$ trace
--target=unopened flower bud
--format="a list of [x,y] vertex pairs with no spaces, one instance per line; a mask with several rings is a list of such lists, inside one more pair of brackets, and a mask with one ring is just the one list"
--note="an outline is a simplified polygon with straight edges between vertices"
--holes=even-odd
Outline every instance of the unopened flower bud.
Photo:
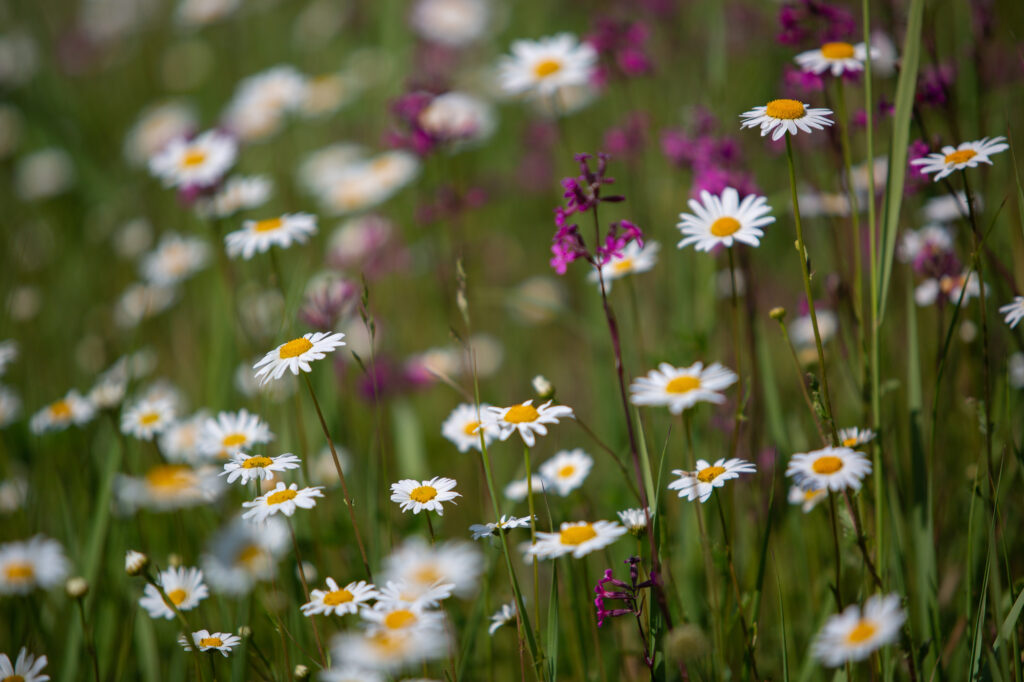
[[779,307],[775,307],[770,310],[769,315],[771,318],[777,321],[783,321],[786,315],[786,309],[780,306]]
[[295,667],[293,675],[295,679],[305,679],[309,677],[310,671],[308,667],[302,664],[299,664]]
[[555,390],[553,385],[547,378],[542,375],[536,375],[532,381],[532,385],[538,397],[542,400],[546,400],[550,399],[554,396]]
[[126,551],[125,566],[126,573],[131,576],[137,576],[143,573],[149,564],[149,560],[148,556],[140,552],[133,550]]
[[69,578],[65,584],[65,589],[68,596],[74,599],[80,599],[88,592],[89,586],[87,581],[83,577],[77,576],[75,577]]

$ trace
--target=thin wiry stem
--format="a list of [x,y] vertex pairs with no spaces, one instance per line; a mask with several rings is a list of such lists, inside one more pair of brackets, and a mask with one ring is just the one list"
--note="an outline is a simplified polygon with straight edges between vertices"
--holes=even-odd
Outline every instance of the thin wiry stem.
[[[528,505],[530,517],[531,547],[536,547],[536,518],[533,494],[533,478],[531,469],[530,454],[529,448],[524,442],[524,463],[526,471]],[[538,558],[535,553],[532,558],[533,580],[534,619],[539,629],[540,623],[539,577],[539,569]]]
[[[307,582],[305,576],[305,570],[293,526],[290,517],[287,522],[292,542],[300,580],[307,603],[310,601],[310,594]],[[314,616],[310,616],[310,621],[314,634],[315,640],[322,665],[326,668],[327,664],[317,624]]]

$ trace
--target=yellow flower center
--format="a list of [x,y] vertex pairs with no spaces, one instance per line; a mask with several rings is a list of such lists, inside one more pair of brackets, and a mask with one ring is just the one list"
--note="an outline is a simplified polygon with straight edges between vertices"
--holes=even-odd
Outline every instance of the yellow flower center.
[[245,566],[251,566],[264,556],[263,550],[258,545],[246,545],[239,553],[237,557],[236,563]]
[[854,628],[847,634],[847,641],[852,644],[861,644],[871,638],[878,630],[877,625],[867,620],[860,620]]
[[513,424],[522,423],[526,423],[536,421],[540,416],[539,412],[531,405],[522,404],[514,406],[508,410],[504,418],[505,421]]
[[427,564],[417,569],[414,574],[414,577],[417,583],[423,585],[433,585],[442,579],[442,575],[433,565]]
[[246,459],[241,466],[245,469],[261,468],[272,464],[272,459],[262,456],[253,456]]
[[566,478],[572,475],[576,470],[575,466],[570,464],[562,467],[557,471],[557,476],[560,478]]
[[190,148],[183,154],[181,161],[181,165],[186,168],[192,168],[201,164],[207,159],[207,154],[204,150],[197,148]]
[[299,356],[311,349],[314,345],[307,338],[301,337],[288,342],[280,347],[279,352],[280,359],[286,359]]
[[560,542],[564,545],[579,545],[598,536],[591,524],[587,523],[586,524],[569,527],[560,531]]
[[726,237],[731,235],[741,229],[741,223],[732,217],[724,216],[714,221],[710,228],[711,234],[717,237]]
[[222,445],[227,448],[237,446],[247,441],[247,436],[240,433],[233,433],[223,438]]
[[285,489],[270,494],[266,499],[268,505],[277,505],[293,499],[297,496],[297,490]]
[[50,405],[49,410],[52,417],[56,419],[63,420],[69,419],[72,415],[71,405],[66,400],[59,400]]
[[804,117],[806,113],[804,106],[801,102],[790,99],[777,99],[769,102],[766,106],[766,115],[772,118],[781,119],[798,119]]
[[804,492],[804,498],[805,502],[809,502],[824,494],[824,490],[809,490]]
[[341,590],[330,591],[323,596],[323,603],[329,606],[335,606],[353,601],[354,597],[351,592],[345,589],[339,589]]
[[710,466],[697,472],[697,479],[703,483],[710,483],[720,475],[726,472],[726,468],[719,466]]
[[146,481],[149,486],[162,492],[172,492],[188,488],[192,481],[189,467],[178,465],[163,465],[152,468],[146,475]]
[[481,422],[475,421],[467,422],[463,428],[464,435],[475,435],[476,430],[479,426]]
[[15,561],[7,564],[4,568],[4,574],[8,581],[15,583],[22,583],[31,581],[35,574],[34,564],[26,562]]
[[205,638],[201,638],[199,642],[199,647],[219,647],[223,646],[223,641],[218,637],[209,637]]
[[562,69],[562,64],[560,61],[552,59],[546,59],[537,63],[534,67],[534,73],[537,78],[545,78],[556,73]]
[[409,494],[409,498],[415,502],[424,503],[431,501],[438,495],[437,491],[434,487],[425,485],[414,488]]
[[149,426],[157,423],[160,419],[159,413],[154,412],[150,412],[144,414],[139,417],[139,423],[144,426]]
[[815,472],[819,474],[832,474],[843,468],[843,461],[838,457],[829,455],[820,457],[814,461],[812,467]]
[[274,218],[257,221],[252,229],[256,232],[267,232],[274,231],[281,228],[284,222],[281,217]]
[[680,376],[669,381],[665,388],[666,392],[676,394],[682,394],[700,388],[701,384],[700,378],[695,376]]
[[850,437],[842,440],[842,446],[846,447],[851,448],[857,444],[858,440],[856,437]]
[[973,157],[977,155],[977,151],[970,149],[966,149],[953,152],[945,156],[944,161],[947,164],[961,164],[970,161]]
[[375,647],[383,660],[388,656],[397,656],[403,654],[406,638],[396,633],[389,633],[385,631],[379,631],[368,638],[368,643]]
[[613,272],[617,274],[626,274],[632,270],[634,263],[634,259],[626,257],[628,258],[623,258],[615,262],[612,266]]
[[167,596],[170,601],[176,606],[181,604],[185,600],[187,596],[187,592],[184,590],[179,588],[167,592]]
[[15,675],[8,676],[0,680],[0,682],[25,682],[24,677],[18,674],[13,674]]
[[845,42],[830,42],[824,44],[821,48],[821,52],[824,57],[831,60],[849,59],[854,57],[855,51],[854,46]]
[[388,613],[384,620],[384,625],[390,629],[400,629],[408,626],[417,621],[416,615],[411,611],[403,609],[399,609]]

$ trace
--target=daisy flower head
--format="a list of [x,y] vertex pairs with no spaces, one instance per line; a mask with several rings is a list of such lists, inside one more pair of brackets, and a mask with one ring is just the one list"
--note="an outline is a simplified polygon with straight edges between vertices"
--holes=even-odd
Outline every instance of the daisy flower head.
[[91,420],[95,414],[95,407],[76,390],[71,390],[62,398],[46,406],[34,414],[30,422],[30,427],[33,433],[40,435],[49,431],[62,431],[72,424],[80,426]]
[[610,545],[628,531],[617,522],[602,521],[591,522],[562,522],[559,532],[537,532],[537,542],[528,549],[528,555],[543,559],[559,557],[571,553],[574,558],[580,558],[592,552]]
[[468,403],[463,403],[456,407],[442,424],[441,429],[442,435],[456,446],[459,452],[464,453],[471,449],[481,450],[481,434],[483,434],[484,445],[488,447],[497,435],[498,429],[491,424],[481,426],[481,418],[491,406],[482,402],[478,407]]
[[599,284],[603,278],[606,291],[610,291],[612,282],[631,274],[636,274],[650,271],[655,266],[660,246],[659,242],[647,240],[642,244],[635,240],[628,243],[618,255],[614,255],[600,266],[600,277],[596,269],[592,270],[588,276],[589,281]]
[[870,429],[861,429],[857,427],[839,429],[838,435],[840,446],[848,448],[855,448],[860,445],[868,443],[875,439],[876,433]]
[[862,480],[872,472],[872,464],[870,459],[848,447],[828,447],[807,453],[799,453],[792,456],[786,470],[786,476],[791,478],[804,489],[838,491],[846,489],[860,490]]
[[141,440],[150,441],[157,435],[166,430],[173,422],[176,416],[173,403],[169,400],[157,398],[149,399],[143,399],[138,401],[124,410],[121,417],[121,432]]
[[453,48],[460,48],[475,42],[485,34],[492,15],[492,0],[418,0],[412,9],[410,20],[413,30],[427,41]]
[[568,496],[570,492],[580,487],[587,476],[593,465],[593,459],[580,448],[569,451],[561,451],[545,462],[539,467],[539,472],[548,483],[548,487],[563,497]]
[[69,572],[69,563],[59,542],[42,535],[38,535],[28,540],[11,542],[0,545],[0,594],[10,594],[25,595],[38,588],[49,589],[61,583]]
[[647,528],[647,518],[650,514],[650,509],[636,508],[632,508],[617,512],[623,526],[632,534],[638,536],[645,532]]
[[347,633],[336,636],[332,643],[332,658],[360,669],[383,672],[395,672],[401,669],[446,656],[450,646],[449,639],[442,628],[406,629],[373,629],[358,633]]
[[14,682],[47,682],[51,678],[42,672],[48,662],[46,655],[38,656],[28,653],[28,649],[22,646],[17,657],[13,664],[6,653],[0,654],[0,680],[10,680]]
[[234,138],[216,130],[212,130],[203,133],[190,140],[179,138],[168,143],[149,160],[150,173],[161,179],[166,187],[209,187],[215,185],[225,174],[235,162],[237,155],[237,144]]
[[245,220],[240,229],[225,235],[225,243],[228,256],[234,258],[240,256],[248,261],[257,253],[266,253],[274,244],[285,249],[295,243],[305,243],[309,237],[317,233],[317,220],[314,215],[305,213],[293,213],[260,220]]
[[273,191],[273,182],[268,176],[234,176],[228,179],[218,191],[211,197],[198,200],[196,204],[196,209],[200,216],[208,218],[225,218],[241,211],[252,209],[263,205],[269,198]]
[[985,137],[980,140],[961,143],[958,147],[944,146],[940,153],[932,153],[925,156],[911,161],[911,165],[920,166],[920,171],[925,174],[935,173],[934,181],[937,182],[958,170],[977,167],[981,163],[992,165],[991,156],[1009,149],[1004,137],[999,136],[992,138]]
[[[937,278],[930,278],[924,281],[915,288],[914,294],[915,302],[920,306],[926,306],[947,301],[956,305],[963,298],[962,302],[966,304],[973,298],[980,297],[982,285],[976,271],[965,271],[958,274],[947,274]],[[988,292],[989,288],[985,283],[985,291]]]
[[472,534],[472,540],[478,540],[487,537],[492,537],[497,535],[502,532],[515,528],[528,528],[530,525],[530,516],[520,517],[501,515],[498,521],[484,524],[473,524],[469,528]]
[[223,492],[224,486],[213,467],[202,467],[196,468],[179,464],[161,464],[151,468],[142,476],[119,475],[115,480],[115,495],[120,511],[124,513],[131,513],[140,508],[145,508],[160,511],[168,511],[195,506],[213,501]]
[[[827,42],[817,49],[805,51],[795,56],[795,61],[802,71],[819,75],[827,72],[836,77],[859,72],[864,69],[864,63],[868,58],[868,49],[865,43],[853,44],[842,42]],[[877,49],[871,48],[872,58],[878,53]]]
[[278,559],[291,547],[287,523],[279,517],[270,517],[265,524],[257,526],[239,517],[235,517],[211,537],[200,559],[205,578],[214,592],[234,596],[241,596],[249,593],[257,582],[271,580],[276,576]]
[[771,207],[767,205],[765,197],[748,193],[740,202],[738,190],[728,186],[719,197],[705,190],[701,190],[700,201],[691,198],[688,203],[693,213],[681,213],[678,226],[684,237],[678,244],[679,249],[693,244],[696,250],[708,252],[718,246],[732,247],[735,241],[756,247],[764,233],[761,228],[774,222],[775,218],[770,215]]
[[378,598],[379,594],[374,585],[361,580],[357,582],[351,582],[344,587],[339,587],[332,577],[326,578],[327,590],[313,589],[310,593],[310,601],[301,606],[302,613],[306,616],[311,616],[319,614],[340,616],[357,613],[365,602]]
[[855,604],[849,606],[840,614],[830,617],[816,637],[812,647],[812,655],[828,667],[839,667],[849,661],[863,660],[876,650],[897,640],[906,615],[901,606],[899,596],[895,594],[871,596],[862,607]]
[[[155,581],[160,585],[170,601],[180,611],[188,611],[199,605],[200,601],[209,596],[209,590],[203,579],[203,572],[197,568],[178,567],[161,571]],[[175,618],[175,612],[165,602],[159,591],[152,584],[146,583],[143,596],[139,600],[140,606],[147,610],[151,618],[164,618],[169,620]]]
[[658,369],[652,370],[646,376],[636,379],[630,387],[632,403],[638,405],[661,405],[668,406],[670,412],[677,415],[703,401],[720,404],[726,400],[720,392],[737,381],[737,374],[717,363],[704,367],[703,363],[697,362],[689,367],[677,368],[667,363],[661,363]]
[[703,459],[697,459],[695,471],[673,470],[680,478],[668,484],[668,489],[678,491],[678,497],[687,497],[689,501],[698,500],[703,504],[709,499],[714,489],[723,487],[727,480],[738,478],[740,474],[756,473],[756,464],[738,458],[720,459],[713,464]]
[[270,457],[259,455],[250,455],[240,452],[231,456],[231,460],[224,465],[224,471],[219,475],[228,475],[227,481],[229,484],[238,479],[243,486],[250,481],[273,478],[276,472],[299,468],[300,458],[290,453],[285,453],[276,457]]
[[827,498],[827,490],[821,489],[810,489],[806,490],[797,485],[790,486],[788,497],[788,502],[793,505],[801,505],[803,513],[808,513],[821,502]]
[[543,97],[552,96],[562,88],[587,85],[590,81],[597,65],[597,53],[589,43],[579,41],[577,37],[569,33],[563,33],[537,40],[517,40],[511,46],[511,55],[503,57],[499,63],[499,81],[503,90],[512,95],[530,94]]
[[313,332],[287,342],[267,353],[253,368],[259,370],[254,374],[261,384],[280,379],[288,371],[297,376],[300,370],[304,372],[311,372],[310,362],[324,358],[327,354],[346,344],[341,340],[345,335],[339,332]]
[[431,611],[419,606],[378,602],[371,608],[363,608],[360,613],[362,617],[369,625],[371,631],[409,631],[416,632],[426,629],[441,629],[443,622],[443,615],[435,611]]
[[403,581],[388,581],[385,587],[380,589],[377,599],[377,604],[387,605],[391,607],[400,606],[409,606],[417,608],[435,608],[444,600],[452,596],[454,585],[450,583],[443,583],[439,582],[425,589],[411,589],[409,585]]
[[475,592],[480,574],[483,570],[483,559],[480,551],[471,543],[463,541],[453,541],[432,545],[417,536],[408,539],[388,556],[385,562],[384,580],[405,583],[405,595],[415,598],[431,591],[439,585],[451,585],[454,593],[464,599]]
[[208,456],[222,458],[227,458],[246,450],[250,450],[253,446],[270,442],[274,437],[269,428],[268,424],[257,415],[250,413],[244,408],[236,412],[221,411],[215,418],[205,417],[200,428],[198,446],[201,452]]
[[787,99],[775,99],[762,106],[757,106],[741,115],[741,128],[760,127],[762,137],[773,131],[772,140],[777,141],[787,134],[795,135],[800,131],[811,133],[813,129],[820,130],[832,125],[833,121],[828,118],[833,112],[828,108],[810,108],[805,104],[797,100]]
[[1016,327],[1021,320],[1024,319],[1024,296],[1016,296],[1011,303],[1004,305],[999,308],[999,312],[1004,315],[1005,322],[1011,329]]
[[140,265],[141,274],[146,281],[157,286],[171,286],[181,282],[204,268],[209,260],[210,248],[206,241],[193,237],[186,237],[173,232],[164,236],[155,250],[145,256]]
[[526,499],[531,487],[534,493],[541,492],[546,492],[548,485],[547,480],[539,474],[532,474],[529,479],[524,478],[510,482],[503,490],[505,497],[515,502],[520,502]]
[[433,477],[432,479],[421,481],[405,479],[391,485],[391,501],[399,503],[402,512],[411,511],[417,515],[424,510],[437,512],[439,516],[443,516],[443,509],[442,502],[452,501],[461,494],[453,491],[457,481],[453,479],[442,477]]
[[203,425],[208,418],[207,412],[201,411],[186,418],[177,420],[171,424],[160,434],[159,441],[160,451],[169,462],[196,464],[203,453],[200,449],[200,436]]
[[503,604],[499,610],[492,614],[490,618],[491,622],[488,628],[488,634],[493,637],[496,631],[500,628],[508,624],[515,622],[517,617],[517,607],[515,601]]
[[575,418],[573,409],[564,405],[552,405],[551,399],[534,408],[532,399],[520,404],[505,408],[489,407],[483,415],[483,427],[495,426],[498,430],[498,437],[503,441],[508,439],[516,431],[528,447],[535,445],[535,434],[543,436],[547,434],[546,424],[558,424],[560,418]]
[[287,516],[292,516],[298,508],[311,509],[316,506],[316,498],[323,497],[322,487],[307,487],[299,490],[297,484],[293,483],[287,488],[283,482],[279,482],[274,490],[262,495],[251,501],[243,503],[243,507],[249,510],[243,514],[243,518],[258,522],[263,522],[271,516],[277,513],[282,513]]
[[192,645],[184,635],[179,635],[178,641],[186,651],[192,651],[194,645],[200,652],[215,651],[220,652],[224,657],[228,657],[234,647],[241,643],[241,638],[236,635],[221,632],[211,633],[206,629],[191,633]]
[[143,166],[169,143],[177,139],[183,139],[194,133],[197,128],[197,116],[195,110],[187,104],[176,101],[168,101],[146,107],[140,114],[136,122],[127,134],[124,143],[124,152],[127,159],[135,166]]

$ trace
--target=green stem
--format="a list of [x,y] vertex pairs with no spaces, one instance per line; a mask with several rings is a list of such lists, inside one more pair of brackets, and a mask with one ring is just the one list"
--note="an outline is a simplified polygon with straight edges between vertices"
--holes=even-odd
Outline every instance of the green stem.
[[[533,494],[533,486],[529,447],[524,442],[524,463],[526,471],[528,505],[530,517],[531,547],[536,546],[536,518]],[[538,629],[540,626],[539,574],[538,558],[535,553],[532,558],[533,580],[534,619]]]
[[835,581],[834,594],[837,604],[837,610],[841,612],[843,609],[843,602],[841,592],[841,557],[838,534],[837,523],[837,515],[835,505],[834,494],[830,489],[829,493],[831,528],[833,540],[835,569]]
[[740,426],[744,401],[742,366],[740,317],[739,312],[739,300],[734,259],[733,248],[728,248],[728,253],[731,287],[731,303],[733,319],[733,341],[736,373],[738,378],[737,396],[734,417],[733,432],[731,438],[731,456],[735,458],[738,445]]

